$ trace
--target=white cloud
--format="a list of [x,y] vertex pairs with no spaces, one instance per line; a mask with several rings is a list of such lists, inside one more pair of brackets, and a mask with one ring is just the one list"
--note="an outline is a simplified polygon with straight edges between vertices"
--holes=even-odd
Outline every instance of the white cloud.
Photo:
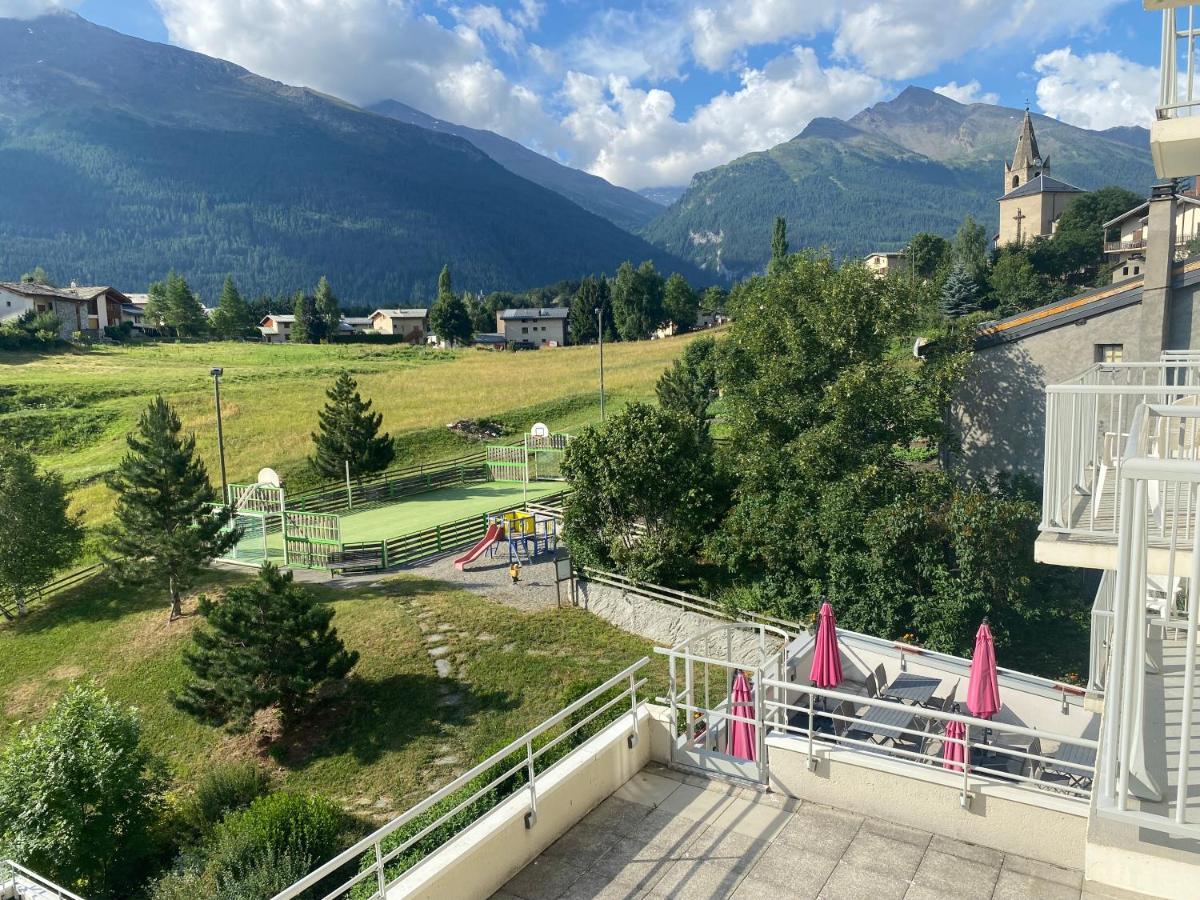
[[[558,124],[543,112],[538,96],[515,85],[489,60],[485,38],[517,48],[522,40],[520,29],[491,6],[481,5],[453,10],[458,25],[447,29],[432,16],[417,13],[400,0],[203,0],[155,0],[173,43],[233,61],[253,71],[287,83],[305,85],[364,105],[384,99],[397,99],[442,118],[477,127],[494,129],[535,145],[555,143]],[[540,10],[538,4],[528,4],[520,10],[528,17]]]
[[676,16],[663,16],[654,12],[605,9],[592,17],[585,31],[568,42],[564,56],[571,60],[571,69],[605,77],[612,75],[625,77],[631,80],[647,79],[654,82],[677,78],[688,60],[686,25]]
[[914,77],[935,70],[940,64],[973,48],[995,46],[1011,40],[1023,48],[1048,36],[1093,27],[1119,0],[1057,0],[1052,4],[1029,0],[844,0],[832,4],[814,0],[707,0],[689,15],[692,52],[696,61],[710,69],[720,69],[745,48],[832,31],[835,49],[842,58],[856,61],[872,75],[895,80]]
[[963,104],[983,103],[988,104],[996,104],[999,100],[998,94],[991,92],[983,92],[981,83],[976,78],[960,86],[955,80],[943,85],[934,88],[935,92]]
[[1078,56],[1067,46],[1039,56],[1033,66],[1040,75],[1036,91],[1039,106],[1048,115],[1078,126],[1095,129],[1103,129],[1121,125],[1149,125],[1153,119],[1158,87],[1157,68],[1140,65],[1115,53],[1105,52]]
[[879,80],[848,68],[822,68],[813,50],[799,47],[779,56],[760,69],[746,68],[741,74],[740,90],[718,94],[684,121],[675,116],[675,98],[663,89],[639,89],[623,76],[600,77],[578,72],[569,72],[563,94],[572,110],[563,121],[573,139],[576,163],[608,180],[633,188],[687,182],[696,171],[721,164],[738,155],[768,147],[794,137],[814,116],[847,115],[880,98],[886,89]]
[[81,0],[0,0],[0,18],[30,19],[51,12],[67,9],[71,9],[79,6]]

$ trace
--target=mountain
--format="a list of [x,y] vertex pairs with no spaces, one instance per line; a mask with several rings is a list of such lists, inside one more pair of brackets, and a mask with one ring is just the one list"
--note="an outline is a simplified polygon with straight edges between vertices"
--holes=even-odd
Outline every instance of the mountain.
[[661,207],[670,205],[680,198],[687,190],[686,184],[676,186],[666,186],[642,188],[637,193],[650,200]]
[[474,290],[522,289],[598,271],[614,271],[622,260],[654,259],[660,268],[703,280],[697,270],[559,195],[514,174],[462,138],[399,122],[308,89],[276,83],[219,59],[122,35],[65,12],[28,21],[0,20],[0,279],[15,277],[39,264],[60,281],[111,284],[135,292],[175,267],[211,302],[229,272],[246,293],[291,291],[312,285],[325,273],[345,301],[363,306],[431,297],[442,264],[450,265],[457,287]]
[[[769,256],[773,218],[786,216],[790,247],[826,247],[839,257],[853,257],[877,250],[902,248],[918,230],[951,235],[968,213],[992,229],[997,228],[997,200],[1003,189],[1003,161],[1012,156],[1023,111],[985,104],[963,104],[922,88],[909,87],[893,100],[876,104],[846,121],[830,118],[815,119],[794,139],[696,175],[683,196],[641,232],[653,242],[710,270],[738,277],[763,269]],[[1038,142],[1055,176],[1088,190],[1114,183],[1145,194],[1154,179],[1146,129],[1128,128],[1088,131],[1039,115],[1034,117]]]
[[561,164],[516,142],[491,131],[476,129],[440,120],[396,100],[388,100],[368,107],[371,111],[423,128],[460,137],[468,141],[509,171],[566,197],[578,205],[612,222],[623,229],[634,230],[643,226],[661,212],[661,206],[634,192],[614,185],[601,178]]

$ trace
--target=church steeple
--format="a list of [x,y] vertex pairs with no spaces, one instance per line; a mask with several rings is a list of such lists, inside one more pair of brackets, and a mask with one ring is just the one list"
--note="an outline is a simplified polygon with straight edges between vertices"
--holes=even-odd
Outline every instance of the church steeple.
[[1038,146],[1030,112],[1027,106],[1020,129],[1012,163],[1005,163],[1005,182],[1004,189],[1006,193],[1025,184],[1040,175],[1049,173],[1049,159],[1041,156]]

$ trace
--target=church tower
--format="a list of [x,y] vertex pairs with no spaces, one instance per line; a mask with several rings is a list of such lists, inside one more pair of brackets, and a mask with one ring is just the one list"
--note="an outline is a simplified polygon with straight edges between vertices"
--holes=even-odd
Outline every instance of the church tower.
[[1042,158],[1038,146],[1029,109],[1026,108],[1012,163],[1005,163],[1005,183],[1002,193],[1007,193],[1050,171],[1049,158]]
[[996,244],[1001,247],[1012,244],[1023,244],[1053,233],[1058,219],[1068,206],[1082,191],[1078,188],[1050,176],[1049,157],[1042,157],[1037,141],[1030,112],[1027,107],[1022,121],[1012,162],[1004,165],[1004,191],[998,202],[1000,215]]

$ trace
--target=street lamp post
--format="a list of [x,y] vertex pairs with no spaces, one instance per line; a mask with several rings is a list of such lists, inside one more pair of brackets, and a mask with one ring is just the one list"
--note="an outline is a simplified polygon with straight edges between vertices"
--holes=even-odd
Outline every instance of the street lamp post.
[[223,503],[228,506],[229,502],[224,445],[220,387],[220,379],[223,374],[223,368],[215,367],[209,371],[214,380],[214,387],[216,414],[217,433],[222,491]]
[[602,423],[605,419],[605,401],[604,378],[603,323],[603,307],[598,306],[595,310],[597,316],[598,326],[599,355],[600,369],[600,412]]

